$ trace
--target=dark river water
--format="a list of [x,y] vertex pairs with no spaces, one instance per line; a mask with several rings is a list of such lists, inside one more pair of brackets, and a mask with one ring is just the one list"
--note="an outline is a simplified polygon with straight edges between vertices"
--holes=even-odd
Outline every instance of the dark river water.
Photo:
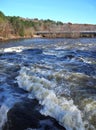
[[[85,39],[80,39],[28,39],[13,41],[1,42],[0,45],[0,130],[2,129],[2,127],[7,120],[7,113],[14,105],[17,102],[23,101],[24,98],[37,99],[43,107],[40,109],[40,113],[47,116],[48,115],[56,119],[60,125],[66,128],[66,130],[96,130],[96,38]],[[22,92],[27,90],[27,93]]]

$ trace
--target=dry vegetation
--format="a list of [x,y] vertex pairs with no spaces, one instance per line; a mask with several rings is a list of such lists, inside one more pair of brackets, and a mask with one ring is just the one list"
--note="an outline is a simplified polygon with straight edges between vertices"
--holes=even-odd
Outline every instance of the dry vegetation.
[[61,31],[70,32],[77,31],[75,32],[85,31],[96,31],[96,25],[84,24],[77,24],[67,23],[63,23],[59,21],[56,21],[58,22],[49,19],[45,20],[38,20],[37,18],[35,19],[30,19],[26,18],[26,19],[24,18],[13,16],[14,17],[10,16],[5,16],[3,12],[0,11],[0,39],[5,39],[3,38],[7,39],[23,37],[33,37],[36,32],[39,31],[44,31],[55,32],[53,33],[58,32],[63,32]]

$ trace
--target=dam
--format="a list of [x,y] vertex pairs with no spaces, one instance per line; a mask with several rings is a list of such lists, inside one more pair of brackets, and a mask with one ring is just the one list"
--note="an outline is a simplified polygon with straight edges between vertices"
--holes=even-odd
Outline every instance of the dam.
[[35,34],[42,37],[51,38],[62,38],[60,37],[67,38],[78,38],[87,37],[88,39],[88,37],[92,38],[96,37],[96,31],[68,31],[70,32],[66,31],[39,31],[35,32]]

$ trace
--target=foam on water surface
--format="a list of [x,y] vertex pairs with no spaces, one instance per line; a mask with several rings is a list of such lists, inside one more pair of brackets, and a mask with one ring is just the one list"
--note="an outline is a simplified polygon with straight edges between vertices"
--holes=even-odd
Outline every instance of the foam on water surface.
[[0,109],[0,130],[2,129],[2,127],[7,120],[7,113],[9,109],[6,105],[2,105]]
[[23,67],[20,72],[20,74],[17,78],[18,83],[20,88],[22,88],[28,91],[29,93],[29,97],[35,98],[39,100],[39,103],[43,105],[43,109],[41,109],[41,113],[45,115],[49,115],[53,117],[57,120],[58,120],[60,124],[66,128],[68,130],[74,130],[72,129],[80,130],[84,130],[84,126],[83,125],[81,113],[79,109],[75,106],[72,99],[71,100],[67,100],[67,99],[58,95],[56,95],[54,89],[51,88],[54,88],[56,84],[52,84],[52,82],[51,82],[46,79],[40,77],[36,75],[32,75],[32,71],[34,71],[28,68],[24,67]]
[[2,49],[2,52],[6,53],[7,52],[17,52],[17,53],[21,52],[26,49],[30,49],[32,47],[19,46],[15,47],[10,47]]

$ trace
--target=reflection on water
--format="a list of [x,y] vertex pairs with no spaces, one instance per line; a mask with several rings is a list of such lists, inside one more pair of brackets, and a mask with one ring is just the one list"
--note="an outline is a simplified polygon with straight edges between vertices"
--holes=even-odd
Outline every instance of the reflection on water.
[[[43,108],[39,111],[45,115],[49,115],[54,118],[63,126],[68,130],[96,130],[96,39],[28,39],[26,40],[22,40],[13,42],[13,41],[6,43],[1,43],[0,46],[1,47],[0,52],[0,104],[1,108],[0,109],[0,113],[2,113],[2,109],[4,106],[4,118],[2,118],[2,114],[0,114],[0,128],[6,120],[6,113],[16,102],[20,101],[24,98],[28,98],[32,99],[34,98],[38,99],[39,103],[43,105]],[[28,93],[24,92],[27,91]]]

